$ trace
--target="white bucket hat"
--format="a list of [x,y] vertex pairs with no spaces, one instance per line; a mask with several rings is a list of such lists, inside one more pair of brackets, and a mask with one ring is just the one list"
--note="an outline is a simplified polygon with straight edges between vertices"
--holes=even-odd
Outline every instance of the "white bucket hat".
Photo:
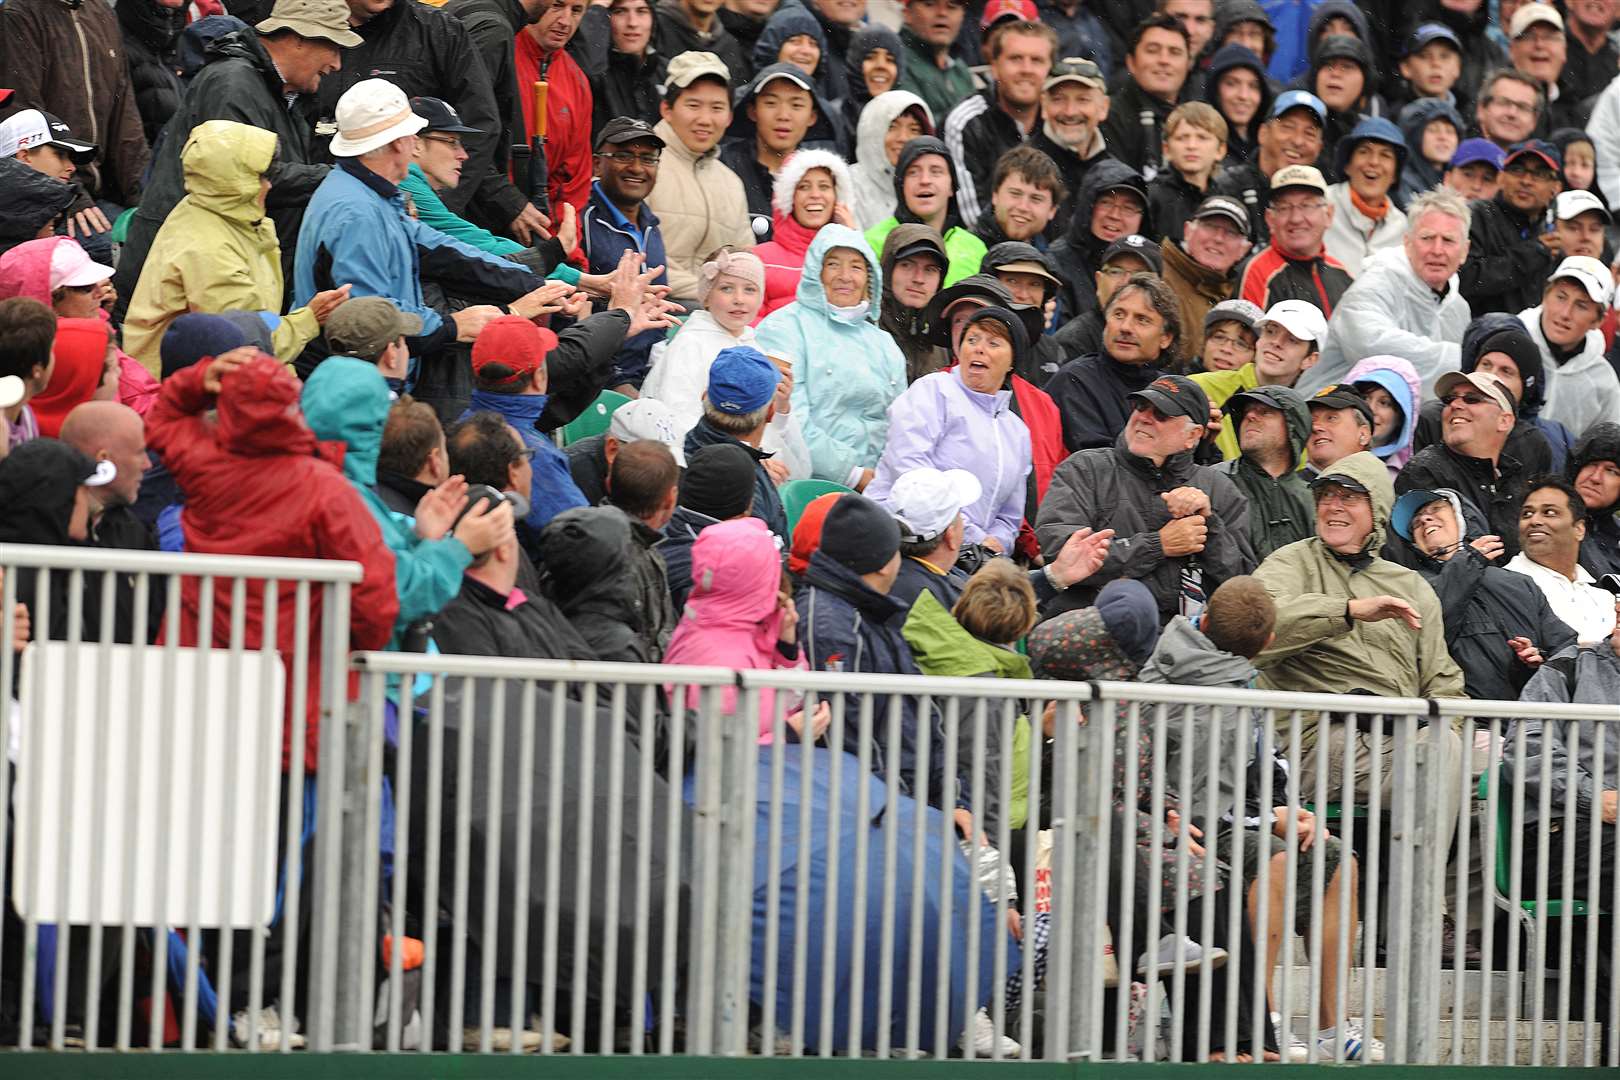
[[335,111],[338,133],[330,144],[331,153],[338,157],[356,157],[377,149],[397,139],[417,133],[427,126],[428,121],[414,113],[403,90],[384,79],[369,79],[358,82],[339,98]]

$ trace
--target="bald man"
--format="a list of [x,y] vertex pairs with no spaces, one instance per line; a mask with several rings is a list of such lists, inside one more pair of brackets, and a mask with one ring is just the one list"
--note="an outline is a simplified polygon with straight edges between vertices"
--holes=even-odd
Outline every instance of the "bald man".
[[[159,549],[154,531],[131,512],[148,465],[142,417],[129,407],[114,401],[88,401],[73,408],[64,420],[58,437],[95,460],[112,462],[118,472],[112,483],[89,489],[92,503],[89,543],[100,548],[152,551]],[[134,575],[120,574],[115,587],[114,634],[117,641],[127,643],[133,640]],[[166,589],[162,578],[154,578],[150,585],[145,638],[151,642],[161,625]],[[87,575],[86,596],[99,596],[101,586]],[[93,614],[86,606],[87,627]]]
[[101,513],[116,507],[127,507],[135,502],[148,463],[142,417],[128,406],[112,401],[88,401],[73,408],[63,421],[59,437],[97,461],[110,460],[117,469],[117,476],[109,485],[90,489]]

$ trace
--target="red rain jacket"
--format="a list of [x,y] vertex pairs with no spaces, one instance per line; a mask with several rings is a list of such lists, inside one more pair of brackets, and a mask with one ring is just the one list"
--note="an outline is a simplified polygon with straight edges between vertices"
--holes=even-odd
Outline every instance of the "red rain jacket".
[[[397,612],[394,557],[382,539],[376,520],[340,469],[341,446],[319,444],[298,410],[300,384],[283,365],[265,355],[226,377],[217,400],[202,387],[210,357],[163,380],[159,397],[146,419],[147,439],[187,495],[181,519],[187,552],[354,561],[363,567],[362,581],[351,588],[350,649],[379,650],[388,644]],[[316,771],[320,716],[322,589],[310,588],[305,754],[306,771]],[[276,645],[286,666],[287,694],[292,695],[297,584],[281,581],[277,591]],[[231,644],[232,582],[215,580],[211,644],[221,648]],[[263,641],[264,589],[251,581],[246,589],[244,649],[258,649]],[[197,645],[201,582],[197,577],[182,580],[182,645]],[[293,713],[290,699],[283,739],[283,767],[290,765]],[[204,416],[210,407],[217,407],[217,421]],[[350,697],[358,686],[351,677]]]

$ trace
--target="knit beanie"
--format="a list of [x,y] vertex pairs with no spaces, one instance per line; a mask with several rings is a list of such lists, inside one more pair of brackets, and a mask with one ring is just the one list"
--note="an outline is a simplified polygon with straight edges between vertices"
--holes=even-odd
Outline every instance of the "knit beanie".
[[718,520],[725,520],[743,515],[749,511],[754,491],[755,461],[742,445],[733,442],[703,446],[688,454],[686,469],[681,478],[679,489],[679,505]]
[[198,313],[187,313],[176,318],[165,331],[160,344],[160,371],[163,378],[193,365],[204,357],[213,357],[250,343],[242,330],[221,315]]
[[1122,578],[1111,581],[1098,592],[1095,604],[1111,637],[1125,655],[1139,665],[1146,662],[1156,645],[1160,630],[1158,609],[1152,593],[1139,580]]
[[844,495],[842,491],[820,495],[806,506],[793,530],[791,550],[787,563],[789,571],[795,574],[803,574],[807,569],[811,556],[820,548],[826,515],[834,503]]
[[827,513],[822,532],[821,551],[834,561],[857,574],[873,573],[885,567],[900,549],[900,529],[898,521],[878,503],[862,495],[849,494],[837,500]]

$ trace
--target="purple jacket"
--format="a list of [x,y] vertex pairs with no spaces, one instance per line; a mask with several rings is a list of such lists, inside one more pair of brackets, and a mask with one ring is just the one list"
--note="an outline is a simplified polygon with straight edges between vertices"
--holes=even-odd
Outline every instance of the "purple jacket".
[[1025,509],[1026,478],[1032,467],[1032,443],[1027,425],[1012,410],[1012,391],[1005,389],[989,395],[968,389],[955,368],[932,373],[916,381],[890,405],[887,444],[865,495],[884,502],[897,477],[916,468],[964,469],[978,478],[982,488],[980,500],[963,509],[966,543],[980,543],[986,536],[993,537],[1011,553]]

